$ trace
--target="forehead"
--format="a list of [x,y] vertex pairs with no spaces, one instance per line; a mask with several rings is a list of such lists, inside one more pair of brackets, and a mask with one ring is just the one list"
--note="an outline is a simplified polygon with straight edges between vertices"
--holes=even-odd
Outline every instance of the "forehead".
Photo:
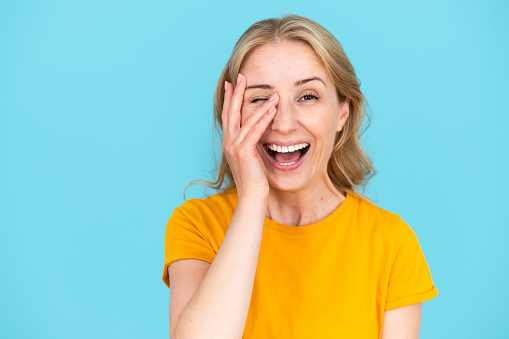
[[246,76],[248,85],[262,82],[280,83],[284,81],[292,83],[297,80],[303,79],[312,75],[327,78],[325,69],[320,60],[310,46],[302,42],[297,42],[283,41],[280,43],[274,43],[262,45],[253,51],[244,62],[241,68],[241,73]]

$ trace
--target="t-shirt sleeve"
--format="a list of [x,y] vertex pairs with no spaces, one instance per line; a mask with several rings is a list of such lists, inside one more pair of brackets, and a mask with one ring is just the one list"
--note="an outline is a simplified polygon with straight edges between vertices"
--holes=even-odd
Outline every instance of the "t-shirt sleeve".
[[406,306],[411,304],[423,302],[431,299],[438,295],[438,291],[434,286],[428,265],[416,235],[412,228],[400,218],[401,225],[394,258],[392,264],[389,280],[385,310],[386,311]]
[[[162,278],[164,283],[170,288],[169,276],[168,271],[168,266],[174,261],[182,259],[200,259],[212,263],[216,254],[208,239],[200,229],[204,225],[196,225],[197,221],[193,222],[189,216],[190,211],[182,209],[184,207],[177,207],[169,219],[166,227],[165,240],[165,252],[164,269]],[[192,218],[195,220],[199,220],[199,218]],[[191,213],[196,212],[191,210]]]

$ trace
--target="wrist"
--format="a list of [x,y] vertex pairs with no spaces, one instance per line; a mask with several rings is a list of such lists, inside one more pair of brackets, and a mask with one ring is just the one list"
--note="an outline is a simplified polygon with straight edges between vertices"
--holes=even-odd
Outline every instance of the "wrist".
[[248,195],[247,193],[241,194],[239,192],[238,199],[238,205],[241,206],[249,206],[252,208],[260,207],[264,210],[266,209],[268,200],[268,195],[262,194],[249,193]]

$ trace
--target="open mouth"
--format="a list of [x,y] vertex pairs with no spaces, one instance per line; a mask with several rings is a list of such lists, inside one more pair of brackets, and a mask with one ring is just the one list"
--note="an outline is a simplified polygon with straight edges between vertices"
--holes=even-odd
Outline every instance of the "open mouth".
[[264,144],[263,146],[266,151],[271,158],[278,164],[282,166],[290,166],[298,162],[308,151],[310,145],[307,143],[302,143],[289,146],[280,146],[273,144]]

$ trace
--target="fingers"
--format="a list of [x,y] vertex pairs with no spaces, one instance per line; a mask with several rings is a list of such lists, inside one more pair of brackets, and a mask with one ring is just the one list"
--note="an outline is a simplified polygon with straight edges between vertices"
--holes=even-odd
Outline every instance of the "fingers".
[[225,80],[224,89],[225,87],[224,100],[222,112],[222,119],[223,135],[225,131],[226,132],[229,133],[230,131],[228,123],[229,123],[229,112],[232,94],[232,87],[230,83],[226,81]]
[[[264,114],[261,117],[249,130],[246,134],[244,141],[244,143],[249,144],[255,145],[259,142],[261,137],[268,127],[268,126],[273,119],[276,114],[277,109],[275,106],[271,105],[269,110]],[[239,140],[241,135],[239,133]]]
[[[249,116],[247,120],[243,123],[239,133],[237,137],[238,142],[243,142],[251,132],[251,129],[259,123],[263,119],[268,115],[273,117],[268,121],[270,122],[274,116],[271,114],[275,113],[277,104],[279,103],[279,97],[277,93],[274,93],[263,105]],[[254,142],[257,143],[258,139]],[[265,128],[269,127],[267,125]]]
[[245,76],[239,73],[237,80],[237,84],[233,93],[231,99],[229,110],[228,121],[229,119],[229,125],[231,129],[231,135],[236,135],[240,128],[241,118],[241,114],[240,114],[246,85],[246,81]]
[[241,112],[244,93],[247,84],[245,76],[239,74],[235,91],[229,82],[225,82],[225,91],[222,115],[223,129],[223,140],[228,144],[234,143],[238,145],[247,139],[255,145],[274,117],[279,100],[279,95],[275,93],[260,107],[248,117],[241,127]]

